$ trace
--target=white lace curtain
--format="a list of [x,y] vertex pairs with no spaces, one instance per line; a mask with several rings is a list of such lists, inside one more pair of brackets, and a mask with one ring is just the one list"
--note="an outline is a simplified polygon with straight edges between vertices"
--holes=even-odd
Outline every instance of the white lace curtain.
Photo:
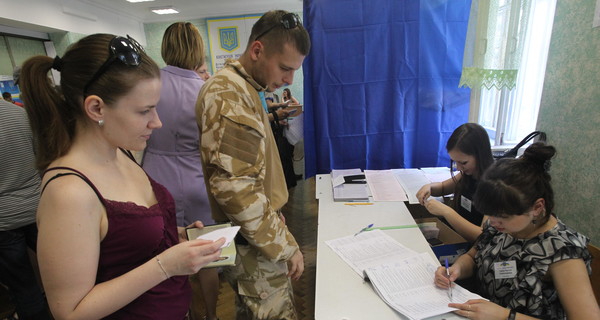
[[490,89],[494,87],[500,90],[505,88],[511,90],[515,87],[521,59],[532,0],[473,0],[471,8],[463,61],[463,69],[459,86],[461,87],[480,88],[484,87]]

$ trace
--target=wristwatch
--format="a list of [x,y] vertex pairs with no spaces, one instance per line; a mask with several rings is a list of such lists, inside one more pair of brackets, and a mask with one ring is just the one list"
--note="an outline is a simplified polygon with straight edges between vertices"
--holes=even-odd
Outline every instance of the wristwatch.
[[515,320],[516,318],[516,313],[518,312],[514,311],[516,310],[510,309],[510,312],[508,318],[507,316],[507,320]]

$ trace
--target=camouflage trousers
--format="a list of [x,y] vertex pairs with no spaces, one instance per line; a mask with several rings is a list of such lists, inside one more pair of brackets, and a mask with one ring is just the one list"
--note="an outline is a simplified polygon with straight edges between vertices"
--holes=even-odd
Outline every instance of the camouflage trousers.
[[236,245],[237,251],[236,266],[223,268],[223,275],[230,284],[236,294],[236,306],[237,320],[264,320],[268,319],[279,320],[296,320],[297,316],[294,305],[294,300],[291,282],[287,275],[288,270],[285,262],[274,263],[268,260],[259,252],[250,245]]

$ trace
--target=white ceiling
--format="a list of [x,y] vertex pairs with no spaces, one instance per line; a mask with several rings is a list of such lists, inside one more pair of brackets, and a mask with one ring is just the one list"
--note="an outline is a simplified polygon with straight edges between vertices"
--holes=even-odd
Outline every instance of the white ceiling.
[[[78,0],[78,1],[96,6],[130,16],[135,19],[143,23],[158,22],[164,21],[165,22],[187,20],[199,18],[215,17],[248,14],[260,13],[275,9],[281,9],[289,11],[298,12],[302,11],[302,0],[156,0],[148,2],[132,3],[122,0]],[[158,15],[151,12],[149,8],[171,6],[180,12],[179,14],[165,15]]]

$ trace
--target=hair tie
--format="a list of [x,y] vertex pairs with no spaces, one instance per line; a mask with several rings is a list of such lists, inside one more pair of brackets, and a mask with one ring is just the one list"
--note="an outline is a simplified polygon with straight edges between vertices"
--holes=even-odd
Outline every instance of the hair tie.
[[62,70],[63,64],[63,60],[57,55],[54,59],[52,66],[52,69],[54,69],[60,72]]
[[545,173],[548,173],[550,169],[551,165],[551,161],[549,160],[545,160],[543,164],[543,168]]

